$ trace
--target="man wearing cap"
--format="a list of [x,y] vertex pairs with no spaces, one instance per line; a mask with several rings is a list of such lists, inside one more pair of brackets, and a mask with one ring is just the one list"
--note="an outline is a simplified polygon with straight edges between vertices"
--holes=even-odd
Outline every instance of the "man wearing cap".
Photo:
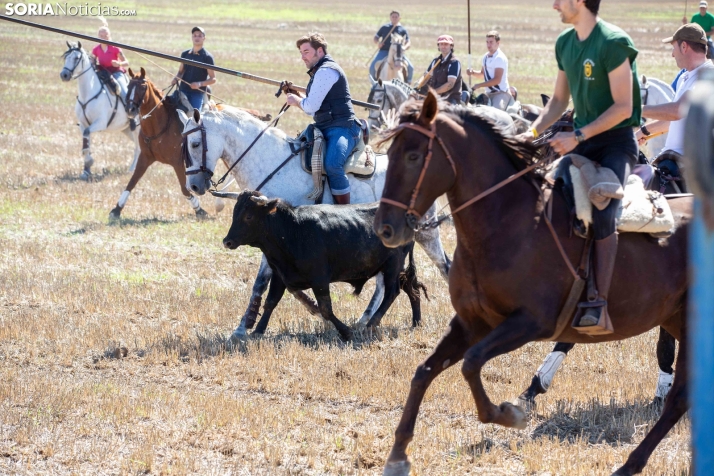
[[314,118],[316,127],[322,132],[326,143],[326,150],[324,163],[328,181],[335,204],[350,204],[350,183],[344,171],[346,161],[360,139],[360,128],[354,112],[348,82],[344,71],[326,52],[328,44],[321,33],[311,33],[297,40],[296,45],[307,68],[310,80],[306,88],[306,97],[291,93],[287,93],[287,104],[301,108],[306,113]]
[[[405,38],[405,42],[402,48],[406,51],[410,46],[409,34],[405,28],[400,24],[400,13],[394,10],[390,14],[390,22],[383,24],[373,38],[374,43],[378,45],[379,50],[370,66],[370,76],[376,80],[376,64],[381,61],[387,58],[391,44],[391,34],[395,33]],[[407,74],[406,83],[411,84],[413,73],[413,65],[405,55],[403,59],[406,63],[407,67]]]
[[482,69],[478,71],[471,69],[467,69],[468,76],[480,76],[484,78],[484,81],[473,86],[474,91],[481,87],[488,88],[486,93],[489,97],[492,105],[504,111],[513,99],[509,91],[510,87],[508,81],[508,60],[506,56],[500,48],[500,35],[498,31],[492,30],[486,34],[486,44],[488,52],[483,56],[482,63]]
[[[707,0],[701,0],[699,4],[699,13],[693,15],[691,19],[691,23],[695,23],[702,27],[706,34],[709,50],[707,53],[707,58],[712,59],[712,50],[714,47],[711,40],[711,36],[714,32],[714,15],[713,15],[707,11],[708,5]],[[687,23],[687,18],[683,16],[682,23],[683,25]]]
[[[206,86],[216,83],[215,72],[211,69],[198,67],[193,65],[181,64],[178,72],[171,84],[175,84],[181,80],[179,90],[185,94],[192,107],[196,109],[201,109],[206,91]],[[192,60],[210,65],[214,65],[214,58],[203,46],[205,39],[205,31],[200,26],[195,26],[192,30],[192,37],[193,47],[181,53],[181,58]]]
[[453,55],[454,47],[454,41],[452,36],[448,35],[442,35],[437,40],[437,45],[440,55],[432,60],[425,75],[430,77],[427,83],[421,86],[418,92],[421,94],[426,94],[429,87],[433,88],[435,92],[448,101],[453,104],[460,104],[461,100],[462,81],[461,72],[461,62]]
[[[535,121],[531,130],[521,135],[521,139],[532,140],[554,123],[566,109],[572,94],[575,113],[573,132],[560,132],[550,140],[550,144],[558,154],[563,155],[570,152],[581,155],[613,171],[623,185],[637,159],[638,149],[633,130],[640,124],[641,102],[635,59],[638,53],[630,37],[621,29],[600,19],[598,15],[600,0],[555,0],[553,7],[559,12],[562,22],[574,26],[560,34],[556,42],[556,61],[559,69],[552,98]],[[596,301],[579,307],[581,313],[578,321],[572,324],[581,333],[596,335],[612,333],[612,326],[607,309],[607,302],[618,246],[615,219],[621,200],[611,199],[609,205],[602,211],[593,206],[594,258],[594,273],[598,294]]]
[[672,36],[661,41],[672,45],[672,54],[678,67],[686,71],[678,78],[675,96],[672,102],[664,104],[649,106],[643,106],[642,115],[655,121],[645,124],[636,134],[639,143],[647,142],[649,136],[668,131],[667,139],[661,155],[672,151],[680,155],[684,153],[685,118],[680,112],[680,105],[685,102],[689,92],[696,87],[696,81],[700,78],[703,71],[714,69],[714,64],[706,58],[707,48],[707,41],[705,31],[699,24],[690,23],[680,27]]

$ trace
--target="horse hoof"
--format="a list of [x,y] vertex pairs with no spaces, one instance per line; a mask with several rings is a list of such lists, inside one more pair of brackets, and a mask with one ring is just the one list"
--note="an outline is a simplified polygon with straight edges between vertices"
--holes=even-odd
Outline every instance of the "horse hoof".
[[390,462],[386,462],[383,472],[383,476],[409,476],[411,468],[411,463],[407,460],[408,461]]
[[503,426],[523,430],[527,428],[527,416],[525,411],[520,406],[514,405],[508,402],[503,402],[499,407],[500,410],[503,416]]
[[111,211],[109,215],[109,219],[112,220],[119,220],[121,215],[122,209],[122,208],[118,206],[111,210]]
[[200,208],[196,210],[196,217],[199,219],[205,219],[209,217],[208,213],[204,210],[201,208]]
[[525,395],[521,395],[512,403],[514,406],[522,408],[526,412],[527,416],[533,414],[536,410],[537,405],[534,399],[526,397]]

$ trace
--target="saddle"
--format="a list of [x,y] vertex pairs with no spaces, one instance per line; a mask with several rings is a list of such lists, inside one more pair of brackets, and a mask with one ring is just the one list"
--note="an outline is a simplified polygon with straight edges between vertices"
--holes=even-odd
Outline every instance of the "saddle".
[[119,96],[118,91],[120,91],[119,84],[109,71],[105,69],[97,67],[96,71],[97,75],[100,80],[107,88],[110,93],[116,96]]
[[[546,177],[550,183],[560,183],[566,203],[570,209],[574,220],[573,229],[578,236],[586,237],[589,226],[592,222],[592,208],[595,203],[601,209],[608,205],[603,201],[605,197],[617,198],[622,197],[617,219],[617,228],[619,232],[635,232],[648,233],[657,238],[670,236],[675,227],[674,217],[664,195],[658,191],[646,189],[645,184],[639,174],[633,173],[629,176],[623,191],[619,183],[613,184],[591,183],[593,177],[587,177],[593,168],[603,169],[582,156],[568,154],[553,164],[553,169]],[[578,168],[574,163],[582,166]]]
[[[293,153],[300,153],[300,162],[304,171],[313,176],[314,189],[307,197],[312,200],[317,200],[323,194],[323,178],[326,174],[324,167],[325,147],[324,138],[320,130],[312,123],[294,139],[289,139],[289,143]],[[359,119],[361,140],[358,140],[356,146],[350,154],[345,164],[345,173],[350,174],[359,179],[369,179],[374,175],[376,168],[376,155],[371,146],[367,145],[369,138],[369,129],[366,121]]]

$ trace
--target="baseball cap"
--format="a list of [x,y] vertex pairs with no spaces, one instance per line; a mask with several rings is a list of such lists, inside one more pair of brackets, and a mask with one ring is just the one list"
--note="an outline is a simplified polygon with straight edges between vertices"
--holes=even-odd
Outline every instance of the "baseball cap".
[[205,31],[202,27],[198,26],[195,26],[191,31],[192,34],[197,31],[199,31],[205,35]]
[[454,43],[454,41],[452,36],[448,35],[442,35],[438,37],[437,42],[438,43],[450,43],[452,46]]
[[704,8],[708,7],[708,5],[707,1],[703,0],[701,0],[699,4],[700,9],[702,7],[706,7]]
[[694,43],[707,44],[706,34],[701,26],[695,23],[689,23],[679,27],[673,36],[662,40],[662,43],[671,43],[675,41],[686,41]]

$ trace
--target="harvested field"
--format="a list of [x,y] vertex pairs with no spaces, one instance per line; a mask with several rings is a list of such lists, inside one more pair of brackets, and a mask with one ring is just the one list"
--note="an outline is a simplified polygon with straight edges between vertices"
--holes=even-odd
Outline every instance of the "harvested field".
[[[292,297],[286,296],[275,311],[266,336],[227,353],[224,344],[246,307],[261,254],[254,248],[226,251],[220,243],[230,224],[230,213],[213,214],[212,198],[200,198],[212,218],[199,222],[181,194],[170,166],[153,165],[132,194],[118,223],[107,218],[128,181],[132,147],[122,134],[93,135],[94,182],[79,181],[81,140],[73,110],[77,86],[59,81],[65,37],[0,21],[0,391],[0,474],[355,474],[380,475],[415,368],[433,348],[453,313],[446,284],[420,249],[417,254],[419,273],[433,299],[423,303],[423,327],[412,330],[408,299],[401,295],[376,333],[343,345],[334,329],[309,315]],[[457,365],[440,376],[427,393],[411,447],[414,475],[607,475],[618,467],[656,421],[658,409],[650,406],[657,377],[656,330],[627,342],[574,347],[548,394],[542,396],[525,432],[479,424],[471,395]],[[157,0],[116,3],[137,10],[137,17],[108,18],[114,40],[175,54],[190,46],[190,28],[198,23],[207,29],[206,47],[222,66],[304,85],[307,78],[294,45],[296,37],[315,29],[326,33],[332,55],[345,67],[355,98],[366,99],[369,87],[365,63],[374,50],[371,37],[393,8],[398,8],[414,42],[408,54],[419,73],[435,55],[434,40],[443,31],[455,36],[459,56],[466,62],[466,2],[436,4],[422,0],[386,6],[379,1],[322,3],[311,1],[194,2]],[[472,50],[476,59],[483,55],[485,31],[498,27],[510,65],[510,76],[525,102],[537,103],[540,93],[551,93],[556,70],[552,44],[563,28],[549,4],[507,0],[494,5],[472,4]],[[602,2],[602,17],[628,30],[641,52],[639,72],[671,82],[677,70],[668,48],[658,42],[678,28],[683,9],[680,2],[642,1]],[[526,386],[552,344],[539,342],[490,362],[483,374],[492,401],[512,401]],[[691,459],[689,419],[682,420],[659,446],[643,475],[687,475]],[[282,104],[269,86],[220,75],[213,92],[230,104],[275,113]],[[352,325],[368,304],[373,286],[369,284],[361,297],[352,297],[349,285],[333,286],[335,314]],[[93,36],[101,23],[92,17],[24,17]],[[138,55],[126,53],[133,69],[143,66],[160,87],[168,85],[171,77]],[[307,117],[291,109],[279,126],[292,134],[307,123]],[[455,248],[454,229],[445,224],[441,233],[450,256]],[[159,59],[158,64],[175,72],[177,65]]]

